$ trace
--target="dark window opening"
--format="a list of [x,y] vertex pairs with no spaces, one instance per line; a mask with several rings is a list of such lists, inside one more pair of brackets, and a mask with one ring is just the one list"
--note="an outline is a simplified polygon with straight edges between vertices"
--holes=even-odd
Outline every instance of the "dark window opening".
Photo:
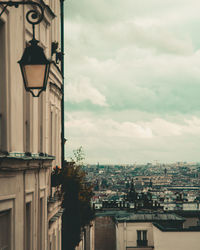
[[147,246],[148,245],[147,236],[147,230],[137,230],[137,246]]

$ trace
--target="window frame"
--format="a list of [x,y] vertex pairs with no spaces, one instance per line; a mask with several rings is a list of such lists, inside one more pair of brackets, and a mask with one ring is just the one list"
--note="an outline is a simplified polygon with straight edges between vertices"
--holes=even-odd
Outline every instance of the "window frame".
[[138,247],[142,246],[146,246],[148,245],[148,241],[147,238],[148,240],[147,233],[149,231],[145,230],[137,230],[137,245]]

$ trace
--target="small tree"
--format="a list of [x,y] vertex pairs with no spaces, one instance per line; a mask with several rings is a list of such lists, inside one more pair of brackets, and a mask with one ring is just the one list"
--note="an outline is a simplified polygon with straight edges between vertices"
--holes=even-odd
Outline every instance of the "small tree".
[[81,231],[85,226],[89,224],[94,217],[94,212],[91,207],[90,202],[93,194],[92,190],[92,186],[85,182],[85,173],[81,170],[81,166],[80,162],[84,159],[84,155],[82,147],[81,147],[74,151],[74,155],[75,161],[71,162],[65,162],[65,166],[62,172],[62,184],[63,200],[62,205],[64,209],[63,218],[63,231],[62,229],[63,235],[63,249],[68,250],[74,250],[75,246],[79,244],[81,235]]
[[73,150],[74,157],[71,157],[71,160],[75,162],[77,165],[83,165],[82,161],[85,159],[85,154],[82,146],[81,146],[75,150]]

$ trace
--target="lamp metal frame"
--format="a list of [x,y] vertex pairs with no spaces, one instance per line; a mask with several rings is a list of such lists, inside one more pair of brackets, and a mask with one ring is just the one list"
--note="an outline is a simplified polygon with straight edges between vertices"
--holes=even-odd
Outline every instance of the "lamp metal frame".
[[29,23],[33,25],[33,38],[35,38],[35,34],[34,25],[36,25],[40,23],[43,20],[44,16],[44,10],[42,6],[37,2],[31,1],[0,1],[0,5],[4,5],[2,10],[0,14],[0,18],[3,13],[4,13],[8,6],[9,7],[13,7],[18,8],[20,4],[21,5],[29,5],[37,7],[40,9],[40,13],[35,9],[29,10],[26,15],[26,19]]
[[[18,8],[20,4],[21,5],[29,5],[33,7],[35,7],[27,12],[26,15],[26,19],[28,23],[32,25],[32,29],[33,31],[32,35],[32,39],[30,42],[31,46],[37,46],[38,41],[35,38],[35,25],[40,24],[44,17],[44,8],[37,2],[32,1],[28,0],[29,1],[0,1],[0,5],[3,5],[2,11],[0,13],[0,18],[5,11],[6,11],[7,7],[13,7]],[[36,96],[33,91],[30,89],[39,89],[37,88],[28,88],[23,74],[23,79],[26,91],[32,92],[31,93],[33,97],[39,97],[40,93],[46,89],[46,86],[43,86],[43,88],[40,88],[40,90]],[[46,70],[50,71],[49,70],[49,66],[48,65],[48,70],[46,67]],[[45,83],[47,80],[48,79],[44,79]],[[22,68],[20,64],[20,66],[22,72]],[[46,74],[45,72],[45,76],[46,78]]]

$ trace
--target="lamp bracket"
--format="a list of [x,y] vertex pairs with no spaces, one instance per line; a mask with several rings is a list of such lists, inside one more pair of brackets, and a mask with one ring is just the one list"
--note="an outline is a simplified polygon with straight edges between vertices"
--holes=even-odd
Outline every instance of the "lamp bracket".
[[[37,7],[33,9],[28,11],[26,14],[26,19],[28,22],[28,23],[32,24],[33,28],[33,40],[35,40],[35,28],[34,26],[38,24],[43,20],[44,16],[44,9],[38,2],[30,1],[0,1],[0,5],[4,5],[2,10],[0,14],[0,18],[3,13],[4,13],[8,6],[9,7],[13,7],[13,6],[17,8],[20,6],[18,5],[30,5],[33,7]],[[38,10],[39,8],[39,12]]]

